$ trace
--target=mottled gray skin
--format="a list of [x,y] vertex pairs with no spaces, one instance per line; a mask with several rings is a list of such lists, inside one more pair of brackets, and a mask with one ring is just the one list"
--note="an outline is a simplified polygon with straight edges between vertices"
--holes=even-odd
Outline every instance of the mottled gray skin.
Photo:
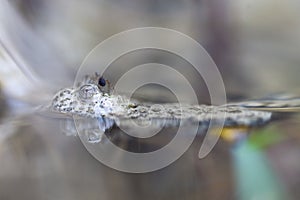
[[172,104],[146,104],[133,102],[128,98],[124,96],[111,94],[108,92],[104,92],[102,88],[97,83],[99,75],[91,76],[92,77],[87,76],[85,80],[77,85],[76,87],[63,89],[56,94],[52,102],[51,109],[53,111],[73,116],[77,116],[89,118],[107,118],[116,121],[125,121],[130,119],[134,119],[142,121],[154,120],[158,121],[161,120],[168,121],[167,125],[178,124],[177,122],[187,120],[194,123],[207,124],[212,120],[215,122],[221,121],[221,120],[225,113],[225,126],[257,126],[267,123],[271,118],[271,112],[250,110],[241,106],[235,105],[214,106],[202,105]]

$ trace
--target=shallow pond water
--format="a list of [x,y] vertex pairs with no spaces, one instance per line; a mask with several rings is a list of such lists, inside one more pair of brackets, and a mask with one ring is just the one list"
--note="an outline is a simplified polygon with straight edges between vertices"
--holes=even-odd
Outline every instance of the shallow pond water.
[[[250,135],[243,129],[228,129],[223,131],[221,138],[211,153],[203,159],[198,159],[198,152],[203,139],[202,135],[198,134],[188,151],[174,163],[158,171],[142,174],[132,174],[120,172],[109,168],[99,162],[89,154],[77,136],[66,136],[61,129],[61,120],[51,119],[35,115],[28,115],[19,119],[15,124],[15,133],[1,141],[0,154],[2,166],[0,170],[0,198],[5,199],[94,199],[220,199],[264,199],[271,197],[290,199],[298,199],[300,195],[297,186],[300,181],[300,139],[298,132],[300,124],[298,114],[288,117],[278,117],[279,120],[272,122],[265,126],[250,131]],[[172,139],[172,129],[166,129],[153,138],[143,140],[130,138],[122,133],[115,127],[110,138],[116,145],[133,152],[142,152],[153,151]],[[238,141],[232,139],[228,134],[243,135]],[[112,156],[112,160],[119,158]]]

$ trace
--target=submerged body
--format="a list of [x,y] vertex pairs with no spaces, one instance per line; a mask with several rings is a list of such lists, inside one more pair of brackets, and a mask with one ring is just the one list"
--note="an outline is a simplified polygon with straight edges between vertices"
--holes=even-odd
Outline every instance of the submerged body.
[[[186,120],[194,123],[207,124],[211,121],[218,122],[225,118],[225,122],[224,126],[258,126],[267,123],[271,118],[271,113],[269,112],[251,110],[238,105],[225,105],[221,106],[199,105],[177,104],[148,104],[135,102],[124,96],[111,94],[108,92],[104,92],[99,84],[99,77],[96,73],[96,76],[87,76],[85,80],[76,87],[63,89],[56,94],[51,105],[51,110],[57,112],[72,116],[76,116],[90,118],[98,118],[110,119],[114,121],[138,120],[142,121],[155,120],[166,120],[174,122],[182,121]],[[169,124],[178,124],[176,123],[166,123]]]

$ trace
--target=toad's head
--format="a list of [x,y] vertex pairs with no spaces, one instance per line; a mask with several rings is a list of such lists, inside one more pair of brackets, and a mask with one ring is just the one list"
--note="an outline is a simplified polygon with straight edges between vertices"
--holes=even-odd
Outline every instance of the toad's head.
[[118,98],[115,97],[101,91],[97,85],[93,84],[85,84],[75,88],[66,88],[59,91],[54,97],[52,103],[52,108],[54,111],[66,114],[84,116],[88,117],[92,117],[107,116],[113,114],[115,109],[113,109],[118,107]]

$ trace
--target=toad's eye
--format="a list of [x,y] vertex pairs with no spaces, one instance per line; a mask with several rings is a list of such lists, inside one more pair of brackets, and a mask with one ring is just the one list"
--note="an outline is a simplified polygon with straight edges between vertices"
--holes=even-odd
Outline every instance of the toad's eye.
[[96,90],[95,86],[91,85],[84,85],[80,88],[79,92],[79,96],[83,99],[88,99],[92,97],[97,93],[97,88]]
[[102,77],[100,77],[98,81],[98,84],[103,87],[104,86],[106,85],[106,80]]

